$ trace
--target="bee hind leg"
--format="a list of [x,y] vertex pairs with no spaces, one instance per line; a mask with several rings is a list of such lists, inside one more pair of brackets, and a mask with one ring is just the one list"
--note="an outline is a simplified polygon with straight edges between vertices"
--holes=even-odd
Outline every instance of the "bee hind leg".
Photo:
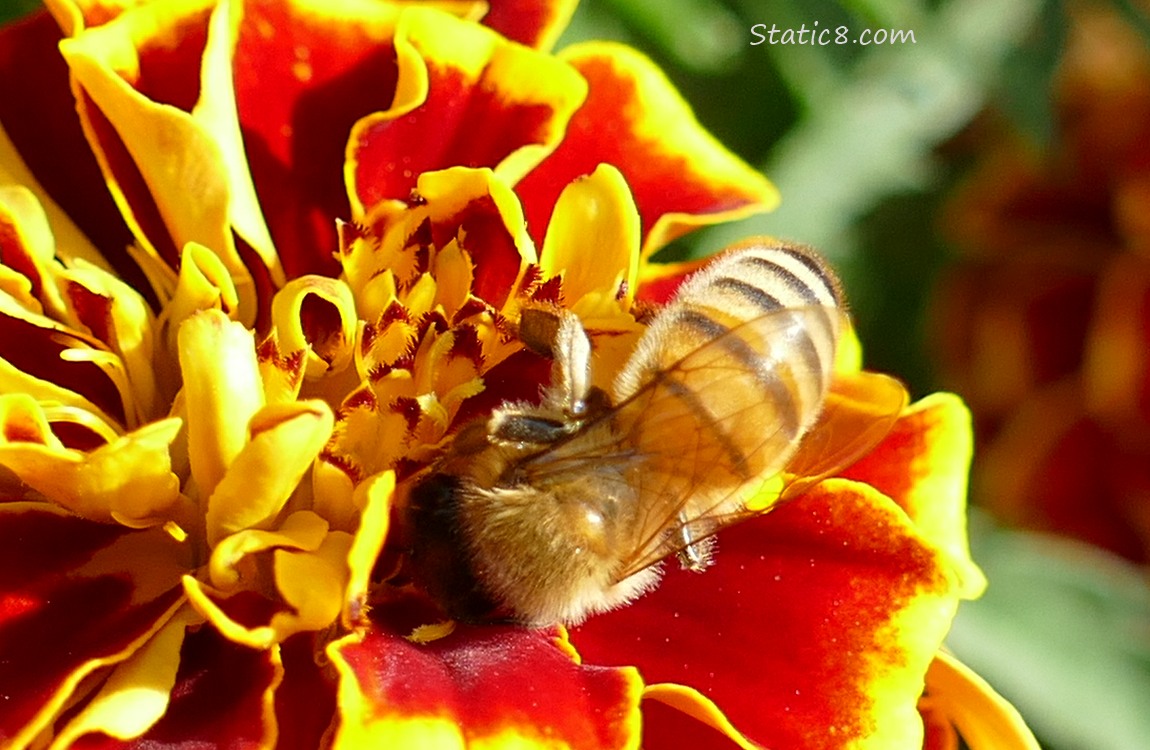
[[704,572],[713,563],[712,556],[714,545],[714,538],[709,536],[701,539],[695,538],[690,526],[684,517],[680,516],[680,524],[676,532],[679,549],[676,555],[682,567],[687,570],[698,573]]

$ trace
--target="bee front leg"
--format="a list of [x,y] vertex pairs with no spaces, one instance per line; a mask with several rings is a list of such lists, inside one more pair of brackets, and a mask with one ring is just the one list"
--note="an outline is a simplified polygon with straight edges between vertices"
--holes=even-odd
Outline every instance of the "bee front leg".
[[520,337],[528,347],[535,351],[546,349],[553,359],[552,378],[544,400],[544,406],[573,419],[584,418],[588,412],[588,399],[592,396],[591,375],[591,342],[577,315],[560,308],[554,309],[528,308],[522,312],[519,329]]

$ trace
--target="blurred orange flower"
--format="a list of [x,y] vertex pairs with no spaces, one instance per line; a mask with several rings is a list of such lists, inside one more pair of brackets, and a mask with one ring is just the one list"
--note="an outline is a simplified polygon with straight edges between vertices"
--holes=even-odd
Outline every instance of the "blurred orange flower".
[[954,746],[956,726],[976,747],[1032,747],[1013,709],[938,649],[960,598],[978,595],[983,579],[967,554],[964,509],[970,430],[964,405],[939,394],[908,408],[873,454],[789,505],[724,534],[721,562],[703,578],[671,574],[655,594],[576,629],[443,625],[423,597],[390,577],[403,543],[388,534],[393,504],[460,426],[506,400],[531,398],[548,379],[549,359],[526,350],[513,333],[523,305],[550,302],[576,312],[592,336],[601,378],[615,374],[651,309],[697,264],[654,266],[649,255],[690,228],[773,207],[774,187],[708,136],[654,64],[624,46],[586,43],[550,55],[571,3],[163,0],[118,3],[51,0],[45,13],[0,31],[0,494],[0,740],[6,747],[181,746],[639,747],[726,743],[809,748]]
[[944,277],[939,296],[936,336],[946,384],[965,395],[988,442],[976,472],[978,494],[1001,519],[1020,526],[1071,535],[1142,562],[1150,555],[1150,272],[1150,64],[1144,38],[1112,15],[1080,9],[1072,15],[1066,51],[1058,74],[1056,136],[1043,151],[999,127],[988,133],[979,166],[949,205],[945,230],[962,251],[961,259]]

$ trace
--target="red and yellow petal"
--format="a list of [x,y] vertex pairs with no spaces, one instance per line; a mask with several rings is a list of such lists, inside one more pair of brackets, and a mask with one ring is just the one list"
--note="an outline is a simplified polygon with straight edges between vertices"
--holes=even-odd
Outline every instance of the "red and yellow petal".
[[[628,608],[593,619],[572,633],[572,640],[590,663],[635,664],[647,683],[678,683],[672,702],[691,706],[691,714],[720,725],[715,728],[767,747],[839,748],[843,747],[920,748],[923,728],[915,706],[923,687],[922,677],[946,631],[957,603],[956,581],[949,560],[923,538],[903,510],[872,488],[847,480],[828,480],[801,498],[720,535],[716,564],[703,576],[672,570],[658,589]],[[652,686],[649,697],[667,701],[672,693]]]
[[483,24],[516,42],[545,51],[550,49],[564,30],[579,0],[488,0],[489,9],[483,19]]
[[395,38],[399,72],[395,100],[390,109],[362,119],[353,129],[347,156],[347,180],[353,203],[352,218],[361,218],[382,200],[406,198],[421,173],[456,166],[492,168],[508,182],[515,182],[553,150],[562,138],[567,120],[585,96],[585,85],[574,69],[552,57],[509,42],[493,32],[428,9],[411,8],[403,12]]
[[909,516],[921,536],[935,548],[947,555],[954,574],[961,583],[959,591],[962,598],[976,598],[987,585],[984,576],[971,559],[966,531],[967,477],[973,450],[973,439],[970,413],[961,400],[952,394],[937,393],[913,404],[899,418],[886,438],[870,453],[844,472],[843,476],[868,484],[896,502]]
[[633,669],[581,666],[568,647],[556,632],[497,626],[478,628],[458,626],[453,633],[427,643],[415,642],[382,628],[373,628],[360,637],[351,636],[328,647],[330,656],[340,674],[339,702],[342,720],[334,747],[395,746],[455,748],[507,748],[537,745],[560,748],[637,748],[639,744],[638,703],[642,686]]
[[234,66],[236,105],[252,182],[288,279],[314,272],[334,276],[338,269],[332,258],[337,246],[335,219],[351,216],[343,176],[344,155],[350,129],[359,118],[391,107],[397,75],[392,38],[399,13],[396,6],[386,2],[253,0],[243,4],[243,15],[237,31]]
[[179,665],[179,655],[187,629],[202,622],[194,610],[184,607],[131,656],[111,669],[107,678],[91,698],[85,701],[79,711],[62,721],[51,746],[52,750],[61,750],[76,746],[79,739],[88,735],[101,734],[121,741],[139,737],[160,719],[168,708]]
[[278,648],[255,650],[227,641],[209,626],[187,633],[178,656],[179,668],[167,708],[162,717],[141,736],[123,743],[100,733],[85,735],[73,747],[94,750],[106,748],[205,747],[271,748],[275,746],[279,730],[276,722],[275,693],[285,675]]
[[[226,70],[231,44],[227,14],[206,0],[182,0],[133,8],[109,23],[62,42],[61,51],[72,73],[83,125],[123,215],[148,253],[175,269],[181,248],[194,241],[218,254],[236,279],[250,279],[233,239],[233,230],[252,231],[238,202],[246,196],[242,152],[236,148],[237,126],[218,114],[230,105],[230,84]],[[245,287],[248,320],[255,315],[250,280],[240,286]],[[270,263],[269,248],[249,237]]]
[[58,50],[61,33],[48,13],[38,13],[0,29],[0,181],[24,185],[35,192],[49,215],[60,251],[93,259],[102,254],[124,279],[143,289],[143,276],[123,251],[133,240],[104,184],[104,180],[75,114],[75,100],[68,85],[68,69]]
[[732,154],[698,124],[689,108],[655,64],[632,49],[613,44],[591,43],[565,49],[560,56],[582,74],[590,87],[587,99],[575,114],[558,149],[517,185],[533,237],[540,242],[559,194],[574,179],[592,173],[599,164],[608,163],[618,168],[632,189],[642,222],[644,258],[671,240],[700,225],[735,219],[758,211],[771,210],[778,202],[777,191],[763,176]]
[[[973,750],[1039,750],[1039,745],[1017,710],[997,693],[980,677],[946,651],[941,651],[931,664],[926,676],[926,694],[922,700],[937,721],[942,721],[958,730],[967,746]],[[937,734],[946,734],[940,729]]]
[[122,526],[96,524],[45,504],[0,503],[0,663],[0,693],[8,697],[0,708],[0,741],[20,746],[43,731],[91,674],[129,658],[162,627],[183,602],[178,578],[190,564],[190,550],[159,528],[137,532]]

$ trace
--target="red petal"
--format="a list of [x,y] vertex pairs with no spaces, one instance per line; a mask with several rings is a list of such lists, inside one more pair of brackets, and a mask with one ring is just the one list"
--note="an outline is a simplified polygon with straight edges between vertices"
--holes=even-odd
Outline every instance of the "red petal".
[[276,712],[279,735],[277,750],[312,750],[323,745],[321,739],[336,715],[335,683],[317,662],[318,648],[313,634],[301,634],[287,640],[281,647],[284,670],[284,681],[276,690]]
[[168,552],[173,542],[160,531],[137,532],[120,526],[98,524],[63,514],[47,506],[20,503],[0,505],[0,665],[0,695],[7,697],[0,706],[0,743],[11,739],[31,722],[51,717],[85,675],[132,652],[136,643],[160,623],[180,600],[179,567],[169,568],[170,560],[155,559],[155,569],[141,572],[129,554],[142,543]]
[[489,0],[490,9],[483,19],[484,24],[514,41],[540,49],[550,49],[567,24],[577,4],[577,0]]
[[651,263],[642,265],[639,286],[635,297],[642,301],[663,304],[667,303],[677,290],[680,284],[693,273],[706,265],[712,259],[708,258],[703,258],[697,260],[666,264],[659,264]]
[[258,0],[246,3],[235,55],[235,80],[237,105],[250,167],[263,213],[289,278],[316,272],[334,276],[339,272],[333,254],[337,248],[335,219],[350,216],[343,174],[344,154],[351,128],[360,117],[391,106],[397,74],[392,36],[398,11],[388,3],[343,3],[323,11],[317,4]]
[[451,635],[421,646],[379,628],[366,633],[361,643],[348,644],[334,650],[333,657],[347,661],[341,669],[344,680],[354,679],[354,685],[341,686],[341,702],[353,688],[357,692],[354,702],[341,706],[345,720],[340,739],[346,742],[371,738],[382,741],[398,732],[415,732],[419,721],[435,719],[448,722],[470,742],[507,736],[549,742],[572,748],[633,747],[638,721],[639,682],[632,670],[581,666],[557,642],[556,633],[503,626],[460,627]]
[[[903,618],[918,599],[946,599],[951,585],[935,554],[921,542],[895,506],[852,483],[826,482],[795,502],[720,534],[716,566],[701,576],[673,569],[658,589],[629,607],[594,619],[572,632],[572,639],[589,663],[636,664],[647,683],[673,682],[694,687],[715,702],[740,732],[769,748],[840,748],[881,728],[891,732],[891,723],[913,733],[917,728],[916,702],[927,665],[950,620],[947,607],[916,609],[914,628]],[[913,632],[913,643],[905,643],[898,633]]]
[[660,70],[639,53],[619,45],[589,44],[565,51],[563,55],[587,80],[590,90],[586,101],[573,117],[562,143],[541,166],[527,176],[516,188],[522,199],[530,230],[539,245],[561,190],[574,179],[593,172],[598,163],[609,163],[620,170],[632,189],[642,222],[645,255],[695,226],[771,208],[778,198],[773,186],[707,134]]

